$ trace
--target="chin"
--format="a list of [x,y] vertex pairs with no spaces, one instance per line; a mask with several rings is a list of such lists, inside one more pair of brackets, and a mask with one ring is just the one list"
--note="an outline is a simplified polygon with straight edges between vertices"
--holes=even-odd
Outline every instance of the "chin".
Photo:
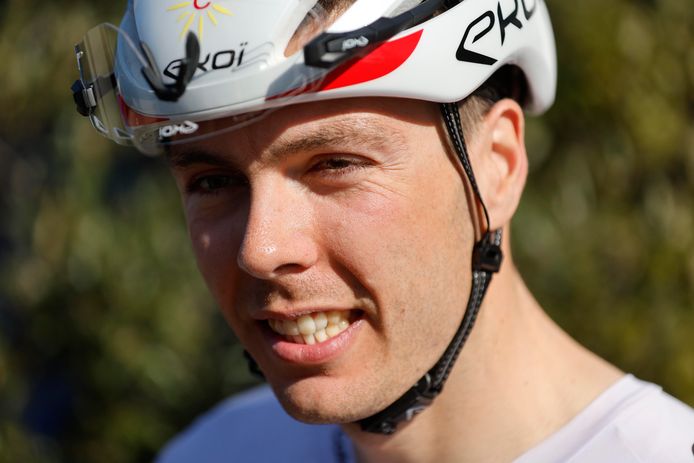
[[324,384],[335,380],[324,378],[310,378],[295,382],[285,387],[276,388],[273,384],[273,389],[279,401],[287,413],[297,420],[311,424],[344,424],[357,421],[378,411],[378,407],[369,406],[369,401],[365,400],[366,395],[358,392],[358,388],[338,387]]

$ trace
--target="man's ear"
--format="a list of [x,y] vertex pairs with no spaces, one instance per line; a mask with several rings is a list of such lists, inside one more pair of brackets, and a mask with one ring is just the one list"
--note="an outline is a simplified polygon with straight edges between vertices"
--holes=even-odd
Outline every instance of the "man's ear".
[[489,213],[492,231],[509,223],[518,206],[527,177],[528,165],[524,139],[524,116],[521,108],[514,100],[504,99],[495,103],[478,126],[471,149],[473,166],[481,194]]

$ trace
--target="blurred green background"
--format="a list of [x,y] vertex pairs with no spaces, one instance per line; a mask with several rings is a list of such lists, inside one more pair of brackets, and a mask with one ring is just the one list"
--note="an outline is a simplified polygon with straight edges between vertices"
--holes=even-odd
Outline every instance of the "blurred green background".
[[[106,20],[117,21],[125,2],[0,0],[0,321],[0,462],[149,462],[162,443],[221,398],[255,383],[246,371],[241,352],[196,273],[174,184],[162,162],[116,146],[99,137],[75,111],[68,87],[77,76],[72,46],[89,27]],[[689,404],[694,404],[694,10],[690,0],[582,0],[578,2],[548,0],[558,40],[560,75],[558,102],[547,115],[530,121],[527,135],[532,169],[524,201],[514,225],[515,256],[528,283],[550,314],[581,342],[624,369],[659,384]]]

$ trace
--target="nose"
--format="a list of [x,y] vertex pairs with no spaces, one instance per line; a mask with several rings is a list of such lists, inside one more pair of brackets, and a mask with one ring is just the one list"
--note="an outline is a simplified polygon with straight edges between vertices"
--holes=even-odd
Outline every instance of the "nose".
[[263,184],[256,184],[252,190],[247,221],[242,243],[237,258],[239,268],[256,278],[269,280],[287,273],[300,272],[311,267],[318,259],[318,247],[311,230],[312,214],[310,205],[305,193],[298,187],[276,181]]

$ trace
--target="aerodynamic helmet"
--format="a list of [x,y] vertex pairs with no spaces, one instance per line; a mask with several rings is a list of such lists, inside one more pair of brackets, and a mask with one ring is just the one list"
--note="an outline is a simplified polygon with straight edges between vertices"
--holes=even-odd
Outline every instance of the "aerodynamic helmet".
[[90,30],[76,48],[81,77],[72,88],[78,108],[101,134],[121,144],[134,144],[145,153],[158,153],[167,143],[177,143],[199,136],[200,122],[227,117],[229,127],[259,117],[267,110],[296,103],[365,96],[403,97],[445,103],[462,101],[504,65],[515,65],[524,74],[528,92],[523,107],[533,113],[544,112],[553,102],[556,84],[556,61],[552,26],[543,0],[352,0],[335,21],[302,48],[292,51],[287,46],[301,25],[313,16],[319,16],[324,0],[129,0],[120,28],[107,23]]

